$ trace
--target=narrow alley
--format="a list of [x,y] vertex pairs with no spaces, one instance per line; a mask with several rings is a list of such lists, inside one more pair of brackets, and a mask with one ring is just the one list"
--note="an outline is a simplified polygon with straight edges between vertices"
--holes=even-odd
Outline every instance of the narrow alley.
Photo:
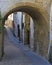
[[32,0],[34,1],[30,0],[0,0],[0,65],[51,65],[52,63],[52,1],[50,0]]
[[[21,43],[20,44],[18,44],[19,43],[19,41],[17,41],[14,43],[12,42],[12,40],[9,38],[9,34],[8,33],[5,34],[5,36],[4,36],[5,38],[4,38],[4,44],[6,45],[4,46],[4,51],[5,53],[4,53],[4,56],[1,62],[0,62],[0,65],[45,65],[46,64],[46,65],[51,65],[45,60],[41,57],[36,54],[34,54],[29,50],[27,48],[24,48],[24,46]],[[12,37],[12,34],[10,33],[10,35]],[[14,38],[14,37],[13,37]],[[13,40],[14,41],[14,40]],[[18,42],[18,43],[17,42]],[[17,43],[17,44],[16,43]],[[42,61],[43,60],[43,61]],[[38,63],[37,63],[38,62]]]

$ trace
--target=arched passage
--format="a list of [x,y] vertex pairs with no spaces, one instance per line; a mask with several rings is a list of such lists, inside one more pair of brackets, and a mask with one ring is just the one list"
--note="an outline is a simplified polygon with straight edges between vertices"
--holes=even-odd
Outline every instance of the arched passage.
[[[44,11],[41,7],[37,7],[40,6],[32,3],[27,3],[29,2],[26,3],[18,3],[10,7],[7,11],[6,13],[5,11],[5,16],[3,18],[2,23],[3,27],[6,19],[7,19],[8,15],[14,12],[18,12],[19,11],[28,13],[32,18],[33,18],[35,27],[34,26],[35,30],[34,32],[35,36],[34,34],[35,39],[34,37],[35,45],[34,43],[35,49],[36,50],[38,44],[39,48],[39,54],[45,57],[46,58],[48,58],[48,54],[49,42],[49,17],[46,12],[47,11]],[[3,48],[4,44],[2,42],[2,52],[1,52],[3,56],[3,50],[4,46]],[[45,17],[46,17],[46,18],[45,19]]]

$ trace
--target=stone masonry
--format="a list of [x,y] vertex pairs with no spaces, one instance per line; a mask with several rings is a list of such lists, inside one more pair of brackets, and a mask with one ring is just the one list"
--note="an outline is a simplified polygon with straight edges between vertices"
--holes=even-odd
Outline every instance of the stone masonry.
[[[41,55],[47,59],[48,59],[48,53],[49,47],[50,43],[49,45],[50,40],[49,35],[50,31],[49,33],[50,29],[50,3],[51,5],[50,0],[0,0],[0,8],[2,19],[2,26],[4,26],[4,23],[8,15],[12,13],[13,12],[20,11],[28,13],[31,17],[32,15],[33,21],[34,19],[35,31],[35,38],[34,39],[36,44],[35,45],[36,49],[38,47],[36,47],[38,43],[39,49],[38,50],[40,55]],[[2,51],[4,43],[1,42],[4,40],[1,40],[0,43],[0,60],[1,58],[2,54],[1,56],[2,52]],[[0,39],[4,38],[0,36]],[[9,6],[8,7],[8,5],[9,5]],[[27,21],[27,20],[26,19],[26,21]],[[29,27],[28,28],[29,30]],[[4,32],[3,33],[4,35]],[[2,35],[2,34],[1,33],[1,35]]]

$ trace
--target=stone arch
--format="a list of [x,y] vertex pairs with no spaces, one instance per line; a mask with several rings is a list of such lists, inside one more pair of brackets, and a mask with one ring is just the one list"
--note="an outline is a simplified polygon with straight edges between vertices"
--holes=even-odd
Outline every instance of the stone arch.
[[[35,28],[35,40],[34,38],[36,45],[35,43],[36,48],[38,43],[39,47],[39,54],[45,57],[46,58],[48,58],[48,54],[49,40],[49,16],[45,10],[40,6],[38,5],[40,4],[36,4],[27,2],[23,3],[25,2],[19,2],[21,3],[17,3],[8,8],[9,9],[5,12],[4,13],[3,19],[2,22],[3,26],[4,24],[5,19],[6,20],[8,15],[14,12],[20,11],[28,13],[33,19],[34,20]],[[38,41],[37,42],[37,40],[38,40]],[[3,46],[3,45],[2,44],[2,46]]]

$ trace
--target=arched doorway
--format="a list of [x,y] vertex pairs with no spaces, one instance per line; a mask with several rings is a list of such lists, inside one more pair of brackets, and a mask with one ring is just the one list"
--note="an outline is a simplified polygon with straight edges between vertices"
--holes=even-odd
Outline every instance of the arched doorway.
[[[46,12],[40,7],[39,9],[37,5],[36,6],[31,3],[29,3],[28,4],[26,3],[24,4],[24,3],[19,3],[18,5],[16,5],[6,12],[5,16],[3,17],[2,23],[4,27],[5,20],[7,19],[7,17],[10,14],[14,12],[18,12],[18,11],[25,12],[30,15],[33,19],[34,20],[34,25],[36,26],[34,28],[35,28],[35,30],[34,33],[36,34],[34,36],[35,38],[34,38],[34,41],[35,41],[34,47],[35,46],[35,49],[37,50],[36,48],[37,48],[37,44],[39,46],[39,54],[45,57],[45,58],[48,58],[48,47],[49,47],[49,20],[47,20],[48,17],[46,17],[47,16],[47,14],[45,14]],[[3,48],[4,48],[4,44],[2,43],[2,55],[3,55],[3,52],[5,52],[3,51],[4,50]],[[45,17],[46,17],[46,18]],[[3,32],[4,33],[4,32]]]

